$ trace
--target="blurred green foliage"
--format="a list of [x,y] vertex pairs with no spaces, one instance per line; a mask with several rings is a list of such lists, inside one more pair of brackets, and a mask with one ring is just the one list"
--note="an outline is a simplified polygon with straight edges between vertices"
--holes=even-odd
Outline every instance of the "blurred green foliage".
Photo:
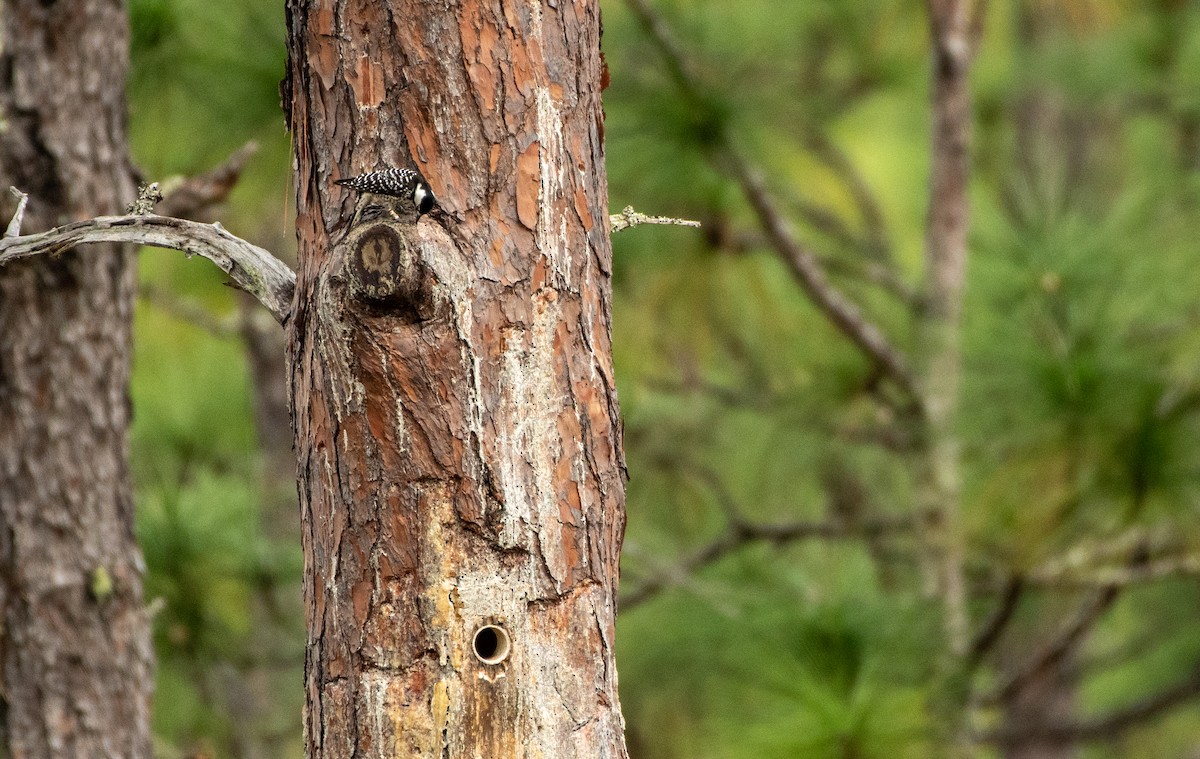
[[[156,604],[155,639],[159,662],[154,720],[158,756],[301,756],[300,723],[303,626],[298,586],[302,563],[293,483],[281,483],[256,435],[252,384],[239,327],[239,299],[216,268],[157,250],[141,255],[141,286],[161,295],[141,301],[136,321],[133,456],[138,502],[138,532],[149,570],[146,595]],[[283,4],[274,1],[132,0],[133,47],[130,82],[131,138],[138,165],[147,177],[165,183],[212,168],[250,139],[260,145],[221,215],[223,223],[285,255],[294,236],[290,213],[290,147],[279,107],[278,83],[284,70]],[[199,326],[185,317],[196,310],[213,316]],[[163,297],[186,306],[175,309]]]
[[[738,188],[709,160],[714,139],[728,134],[758,164],[807,243],[832,262],[893,264],[902,284],[920,286],[929,148],[927,32],[921,3],[903,0],[793,2],[662,0],[656,3],[705,83],[699,103],[680,94],[655,49],[619,0],[606,0],[604,44],[613,84],[605,94],[611,207],[701,219],[704,229],[638,228],[615,237],[615,347],[630,473],[624,583],[632,590],[724,532],[729,508],[758,523],[902,516],[914,512],[913,455],[871,438],[870,430],[906,431],[873,396],[871,368],[811,305],[761,233]],[[1147,526],[1198,548],[1200,293],[1200,7],[1184,1],[994,2],[975,76],[977,127],[961,429],[971,576],[981,588],[999,574],[1036,568],[1082,540]],[[920,591],[911,540],[753,542],[621,614],[618,643],[622,693],[634,759],[921,757],[936,755],[945,741],[930,683],[940,649],[937,613]],[[134,456],[149,595],[164,603],[156,624],[160,669],[155,726],[163,756],[244,754],[249,729],[277,755],[298,756],[302,622],[293,599],[301,563],[291,504],[258,448],[244,348],[236,333],[214,336],[147,301],[137,319]],[[282,5],[276,0],[133,0],[132,132],[137,159],[149,178],[202,171],[251,138],[263,146],[226,210],[227,226],[279,250],[290,246],[290,156],[276,94],[284,63]],[[1200,590],[1193,579],[1168,578],[1123,593],[1080,652],[1077,703],[1081,714],[1101,713],[1177,681],[1200,661]],[[236,322],[238,302],[210,267],[152,251],[142,256],[142,279]],[[1087,757],[1194,757],[1200,714],[1193,706],[1087,750]],[[1028,595],[1002,652],[1024,661],[1068,618],[1075,596]],[[914,317],[903,301],[858,277],[834,278],[904,350],[913,347]],[[232,681],[273,682],[249,727]],[[841,161],[853,167],[878,205],[878,220],[859,202]],[[997,597],[982,595],[972,608],[977,622],[992,612]],[[984,667],[982,689],[1001,676]],[[1001,717],[984,709],[984,727]]]

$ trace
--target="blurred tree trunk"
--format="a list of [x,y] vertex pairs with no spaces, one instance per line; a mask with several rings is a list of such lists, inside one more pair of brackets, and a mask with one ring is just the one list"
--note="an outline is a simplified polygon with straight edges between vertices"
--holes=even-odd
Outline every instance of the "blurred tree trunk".
[[[132,252],[116,245],[15,263],[0,269],[0,606],[3,616],[0,637],[0,754],[16,757],[150,757],[149,724],[152,664],[148,619],[143,608],[142,561],[134,539],[132,494],[127,463],[128,385],[135,270]],[[66,220],[118,212],[134,197],[135,185],[127,153],[124,84],[128,52],[127,12],[121,0],[8,0],[1,5],[3,77],[0,81],[0,180],[30,194],[24,229],[34,231]]]
[[924,312],[919,335],[919,349],[922,362],[921,403],[924,415],[922,501],[930,525],[928,533],[931,561],[928,578],[943,606],[946,641],[954,659],[966,653],[968,642],[967,602],[964,575],[964,539],[960,520],[961,454],[957,428],[961,374],[961,321],[966,270],[969,217],[970,138],[973,121],[970,74],[982,24],[983,0],[929,0],[932,46],[932,156],[929,209],[926,222]]
[[958,431],[962,366],[962,316],[968,254],[970,153],[973,118],[970,75],[982,28],[985,0],[928,0],[932,53],[932,119],[930,193],[925,232],[924,308],[918,331],[918,353],[921,369],[919,392],[922,415],[920,501],[927,524],[924,537],[928,548],[924,566],[927,591],[941,602],[944,638],[945,714],[953,740],[951,756],[964,759],[978,753],[968,731],[969,712],[966,681],[957,674],[969,648],[969,624],[965,569],[965,541],[961,513],[961,445]]
[[[297,292],[289,345],[306,569],[306,740],[308,757],[626,757],[613,656],[616,579],[624,519],[623,465],[610,350],[611,259],[603,150],[598,2],[516,5],[490,0],[468,0],[454,5],[310,2],[288,5],[290,64],[284,94],[296,149],[299,253]],[[415,225],[391,224],[384,259],[368,262],[346,227],[353,197],[332,180],[388,165],[418,167],[426,174],[446,213]],[[367,264],[392,266],[398,285],[382,302],[358,299]]]

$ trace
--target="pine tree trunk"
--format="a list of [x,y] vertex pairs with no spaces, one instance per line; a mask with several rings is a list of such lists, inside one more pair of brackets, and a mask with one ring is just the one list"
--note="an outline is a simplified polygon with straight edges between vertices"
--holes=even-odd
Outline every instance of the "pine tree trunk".
[[[134,539],[132,497],[127,462],[128,384],[134,277],[132,252],[113,246],[10,264],[0,270],[0,668],[0,755],[15,757],[150,757],[149,710],[152,655],[142,593],[142,561]],[[127,152],[124,91],[128,41],[126,9],[120,0],[7,0],[0,4],[2,31],[0,95],[0,181],[31,194],[24,230],[43,229],[65,220],[121,211],[135,193]]]
[[[308,757],[625,757],[613,654],[616,579],[623,526],[623,466],[610,351],[610,252],[603,153],[599,8],[596,2],[514,4],[488,0],[441,3],[291,1],[288,10],[290,61],[284,92],[296,146],[299,256],[296,308],[290,326],[290,360],[305,551],[308,627],[306,737]],[[332,180],[388,165],[417,167],[429,180],[446,214],[394,228],[371,262],[348,224],[354,196]],[[370,267],[392,274],[390,290],[365,281]]]

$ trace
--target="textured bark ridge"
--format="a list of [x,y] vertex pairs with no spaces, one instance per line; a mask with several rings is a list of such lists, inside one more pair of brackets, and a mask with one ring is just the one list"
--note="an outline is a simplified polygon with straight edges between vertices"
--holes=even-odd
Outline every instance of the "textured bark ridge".
[[[309,639],[306,670],[309,757],[625,757],[613,655],[616,580],[623,525],[623,470],[610,350],[610,263],[600,101],[599,12],[596,2],[522,3],[476,0],[454,4],[318,1],[289,3],[291,59],[284,91],[297,151],[300,259],[290,350],[304,536]],[[354,193],[333,185],[334,179],[388,166],[415,166],[428,178],[445,212],[416,222],[349,226]],[[498,626],[511,643],[506,658],[495,630],[474,636],[485,625]]]
[[[0,755],[16,757],[149,757],[149,699],[151,686],[149,628],[142,604],[142,564],[133,536],[133,507],[127,467],[128,383],[134,272],[132,254],[118,245],[12,263],[0,268],[0,678]],[[135,195],[126,149],[124,83],[128,42],[126,11],[120,0],[7,0],[0,11],[3,34],[0,92],[0,186],[14,184],[31,195],[24,228],[33,232],[70,219],[119,212]]]

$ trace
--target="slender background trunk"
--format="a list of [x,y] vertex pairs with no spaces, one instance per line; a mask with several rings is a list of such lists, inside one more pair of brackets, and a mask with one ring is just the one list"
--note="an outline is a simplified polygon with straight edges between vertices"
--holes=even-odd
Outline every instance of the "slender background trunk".
[[[521,5],[475,0],[455,5],[405,3],[401,14],[384,2],[289,2],[290,74],[284,88],[296,151],[300,272],[289,347],[304,535],[308,624],[306,738],[309,757],[625,757],[613,654],[616,580],[623,525],[623,468],[610,348],[610,250],[603,155],[599,8],[596,2]],[[354,194],[332,185],[333,179],[389,165],[418,167],[428,177],[446,215],[414,224],[383,224],[369,263],[360,230],[347,230]],[[476,655],[498,654],[494,639],[475,643],[483,625],[501,627],[512,643],[504,661],[489,665]],[[366,301],[368,263],[394,273],[393,288]]]
[[[126,437],[130,414],[127,392],[135,271],[130,250],[112,246],[11,264],[0,269],[0,551],[0,731],[0,754],[16,757],[150,757],[149,727],[152,654],[142,592],[142,561],[135,542]],[[126,8],[117,0],[9,0],[0,4],[3,37],[0,66],[0,181],[31,194],[24,230],[39,230],[67,220],[117,212],[133,198],[135,186],[127,154],[124,89],[128,42]]]
[[967,599],[963,571],[965,549],[961,523],[961,452],[957,429],[961,376],[961,318],[966,272],[969,223],[969,181],[972,114],[969,76],[977,40],[979,0],[929,0],[932,36],[933,122],[930,203],[926,226],[925,314],[920,326],[920,354],[922,361],[921,399],[925,418],[923,449],[925,463],[923,486],[925,512],[932,524],[929,533],[935,588],[943,606],[945,634],[950,653],[956,658],[966,653],[968,641]]
[[968,252],[969,216],[970,144],[973,119],[969,77],[987,0],[929,0],[932,52],[932,120],[930,202],[926,221],[924,307],[918,330],[918,354],[921,371],[919,393],[924,422],[920,450],[923,461],[921,503],[928,524],[925,537],[928,548],[927,580],[941,605],[945,640],[944,675],[945,722],[951,740],[950,755],[962,759],[975,755],[976,748],[968,734],[971,714],[966,706],[968,683],[960,674],[960,666],[969,649],[970,621],[964,568],[966,548],[961,512],[962,462],[958,423],[962,369],[962,316]]

